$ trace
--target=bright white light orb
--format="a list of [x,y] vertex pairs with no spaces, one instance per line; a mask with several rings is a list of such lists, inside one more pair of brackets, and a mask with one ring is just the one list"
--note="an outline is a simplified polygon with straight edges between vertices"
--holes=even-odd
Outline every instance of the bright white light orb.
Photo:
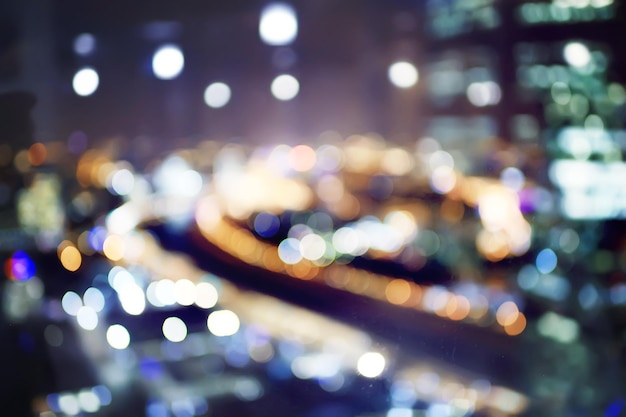
[[184,56],[181,49],[175,45],[163,45],[155,52],[152,61],[152,65],[153,71],[156,77],[163,80],[168,80],[176,78],[182,71],[184,67]]
[[196,287],[196,297],[195,302],[199,307],[207,309],[215,306],[218,300],[219,295],[217,289],[211,284],[207,282],[200,282]]
[[212,108],[220,108],[226,105],[230,101],[231,95],[231,89],[226,83],[217,82],[209,85],[206,89],[204,93],[204,100],[207,105]]
[[175,283],[172,281],[167,279],[163,279],[158,281],[155,289],[155,296],[156,300],[160,305],[165,306],[172,305],[176,303],[175,289]]
[[418,79],[418,72],[415,66],[408,62],[400,61],[402,62],[397,62],[391,65],[388,70],[388,77],[392,84],[399,88],[409,88],[413,86],[417,83]]
[[377,377],[381,375],[385,368],[386,363],[385,359],[383,355],[377,352],[367,352],[360,357],[357,364],[357,371],[363,376],[369,378],[373,378]]
[[85,292],[83,298],[85,305],[91,307],[94,311],[99,312],[104,308],[105,304],[105,300],[104,296],[100,290],[94,287],[89,287]]
[[118,293],[119,300],[124,311],[130,315],[140,315],[145,309],[146,304],[145,295],[141,287],[135,284],[131,284],[123,287]]
[[78,395],[78,401],[81,409],[89,413],[93,413],[97,412],[100,408],[100,402],[98,397],[93,391],[89,390],[82,390]]
[[78,399],[75,395],[71,394],[62,394],[59,398],[59,407],[62,412],[66,414],[71,416],[76,415],[80,412],[80,407]]
[[589,49],[583,44],[579,42],[570,42],[565,46],[563,51],[563,55],[565,59],[568,64],[574,67],[583,67],[589,64],[591,60],[591,55]]
[[301,239],[299,247],[301,253],[304,258],[313,261],[318,260],[323,257],[326,251],[326,243],[322,237],[316,234],[308,234]]
[[83,306],[78,310],[77,315],[77,321],[80,327],[86,330],[93,330],[97,327],[98,321],[98,317],[96,311],[92,308],[88,306]]
[[271,91],[274,97],[282,101],[288,101],[296,97],[299,92],[299,84],[298,80],[294,77],[288,74],[284,74],[276,77],[273,81],[271,85]]
[[265,7],[261,14],[259,25],[259,34],[263,42],[269,45],[273,45],[277,46],[290,44],[295,40],[298,30],[298,24],[295,10],[289,5],[281,3],[274,3]]
[[207,320],[207,326],[210,332],[216,336],[221,337],[234,335],[239,329],[240,325],[240,321],[237,315],[233,312],[229,310],[219,310],[211,313]]
[[62,309],[69,315],[76,316],[79,310],[83,305],[82,299],[79,295],[71,291],[67,291],[64,295],[61,301]]
[[302,255],[300,251],[300,243],[297,239],[293,238],[287,238],[280,243],[278,247],[278,255],[281,260],[282,261],[287,264],[296,264],[302,260]]
[[135,183],[135,179],[134,174],[129,170],[124,168],[114,172],[111,176],[110,181],[110,188],[115,194],[123,196],[131,193],[134,187]]
[[180,342],[184,340],[187,335],[187,327],[181,319],[177,317],[168,317],[164,322],[162,328],[163,333],[166,339],[172,342]]
[[106,333],[106,338],[108,343],[112,348],[120,350],[126,349],[130,343],[130,335],[127,329],[123,326],[119,324],[114,324],[109,327]]
[[175,282],[174,293],[177,303],[184,306],[188,306],[192,305],[195,301],[196,297],[196,288],[193,282],[189,280],[185,279],[181,279]]
[[93,94],[97,89],[99,85],[99,77],[97,72],[92,68],[87,67],[81,69],[74,74],[72,85],[75,93],[80,96],[89,96]]

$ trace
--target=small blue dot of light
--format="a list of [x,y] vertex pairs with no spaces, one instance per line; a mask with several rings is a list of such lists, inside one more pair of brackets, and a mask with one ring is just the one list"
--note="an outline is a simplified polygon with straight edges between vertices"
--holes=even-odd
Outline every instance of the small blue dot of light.
[[552,249],[546,248],[539,252],[536,258],[536,266],[539,271],[543,274],[547,274],[551,272],[556,268],[558,259],[555,253]]

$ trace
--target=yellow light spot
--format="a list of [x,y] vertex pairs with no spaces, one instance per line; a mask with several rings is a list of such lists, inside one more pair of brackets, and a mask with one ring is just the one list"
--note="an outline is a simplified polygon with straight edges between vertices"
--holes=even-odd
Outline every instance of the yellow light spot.
[[422,298],[422,290],[420,286],[416,284],[410,283],[411,287],[410,297],[409,298],[404,304],[408,306],[414,307],[418,306]]
[[28,155],[28,159],[31,165],[36,166],[42,165],[45,161],[47,156],[47,151],[46,146],[42,143],[39,142],[34,144],[29,148]]
[[83,187],[88,187],[91,183],[91,175],[92,167],[95,157],[95,151],[91,150],[85,153],[79,160],[77,166],[76,172],[76,176],[78,181]]
[[63,241],[59,246],[59,258],[61,263],[63,267],[69,271],[73,272],[79,269],[81,265],[82,261],[82,257],[79,250],[72,244],[67,241]]
[[347,268],[335,265],[330,267],[327,271],[325,278],[326,282],[332,287],[341,289],[345,288],[349,281],[350,277]]
[[348,291],[357,294],[362,294],[369,288],[371,278],[370,273],[363,271],[351,271],[351,278],[346,287]]
[[26,173],[31,167],[31,163],[30,165],[28,151],[24,150],[20,150],[15,156],[14,161],[14,165],[17,170],[21,173]]
[[278,255],[277,248],[273,247],[267,247],[264,252],[262,259],[263,267],[271,271],[277,272],[283,270],[283,264]]
[[520,312],[517,316],[515,321],[509,325],[505,326],[504,330],[507,334],[511,336],[515,336],[521,334],[525,329],[527,322],[524,314]]
[[[97,186],[101,186],[106,183],[106,179],[109,173],[114,169],[114,165],[105,157],[96,153],[90,154],[88,158],[85,157],[89,171],[89,183]],[[101,168],[108,164],[110,171]]]
[[124,242],[121,236],[117,235],[109,235],[105,240],[103,246],[103,252],[105,256],[109,259],[113,261],[117,261],[123,258],[124,252]]
[[501,304],[496,313],[496,319],[498,323],[502,326],[506,327],[511,325],[515,323],[520,313],[518,308],[516,304],[512,301],[508,301]]
[[309,261],[302,261],[292,265],[286,265],[286,269],[288,274],[296,278],[305,280],[310,279],[309,275],[311,271],[311,265]]
[[389,174],[397,176],[402,176],[408,174],[414,165],[413,157],[405,150],[400,148],[393,148],[384,153],[381,162],[381,168]]
[[491,232],[483,229],[478,235],[476,241],[476,245],[479,252],[488,260],[492,262],[497,262],[507,257],[510,253],[509,241],[504,233],[500,232]]
[[447,310],[448,316],[451,320],[459,321],[465,319],[469,315],[470,311],[470,303],[468,299],[463,296],[458,295],[453,298],[455,300],[454,305],[454,309],[450,308],[451,303],[449,303],[449,309]]
[[409,300],[411,295],[411,288],[410,284],[406,281],[401,279],[394,279],[388,283],[385,292],[386,297],[389,302],[396,305],[400,305],[403,304]]
[[360,209],[360,204],[358,199],[354,196],[345,192],[341,200],[329,207],[340,219],[345,220],[350,220],[355,218],[359,215]]

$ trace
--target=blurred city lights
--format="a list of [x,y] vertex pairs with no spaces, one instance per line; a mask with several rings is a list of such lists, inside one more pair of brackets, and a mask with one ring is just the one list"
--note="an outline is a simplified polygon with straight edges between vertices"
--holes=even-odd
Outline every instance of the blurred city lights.
[[315,166],[316,160],[316,154],[314,150],[310,147],[306,145],[298,145],[290,149],[288,156],[288,160],[291,167],[295,170],[299,172],[305,172],[311,170]]
[[413,410],[409,408],[405,408],[396,407],[392,408],[387,412],[386,417],[413,417]]
[[162,328],[163,334],[168,341],[175,342],[182,342],[187,336],[187,327],[181,319],[177,317],[167,317],[163,323]]
[[106,257],[113,261],[118,261],[122,259],[124,255],[125,245],[124,241],[122,237],[118,235],[110,235],[103,241],[102,251]]
[[501,90],[499,85],[492,81],[488,81],[484,82],[475,82],[470,84],[467,89],[467,96],[469,101],[474,105],[478,107],[482,107],[490,105],[494,105],[499,103],[501,99]]
[[23,251],[17,251],[5,262],[5,274],[11,279],[17,281],[25,281],[31,279],[35,273],[35,265],[32,259]]
[[563,55],[567,63],[574,67],[581,68],[579,67],[584,67],[591,62],[591,55],[589,49],[583,44],[579,42],[570,42],[565,45],[563,51]]
[[68,314],[73,316],[77,315],[78,311],[83,305],[82,301],[79,295],[71,291],[69,291],[64,294],[61,301],[63,310]]
[[[332,131],[306,138],[301,110],[336,105],[359,114],[358,100],[344,103],[327,94],[312,108],[307,103],[323,84],[314,73],[298,106],[272,104],[290,120],[288,130],[268,119],[274,130],[256,126],[260,138],[237,137],[257,115],[234,109],[236,124],[226,110],[211,113],[217,126],[202,139],[178,137],[177,128],[196,118],[192,104],[180,106],[185,94],[169,94],[163,138],[169,154],[149,138],[95,138],[99,125],[86,117],[90,137],[77,130],[64,142],[43,137],[16,147],[0,144],[0,167],[10,173],[0,181],[0,207],[12,207],[15,196],[19,226],[0,236],[6,251],[3,313],[18,333],[19,349],[28,353],[40,349],[24,320],[37,314],[45,321],[44,346],[52,356],[81,348],[110,388],[80,386],[31,402],[40,417],[94,413],[120,395],[139,368],[147,415],[188,417],[221,411],[222,394],[243,402],[276,395],[275,380],[322,390],[334,400],[343,401],[369,377],[368,388],[383,388],[377,413],[391,417],[419,416],[521,415],[528,403],[556,414],[569,403],[579,375],[596,384],[573,402],[576,412],[589,415],[595,400],[610,415],[614,393],[593,379],[595,368],[612,367],[617,361],[608,327],[623,330],[613,317],[626,307],[625,255],[620,222],[599,222],[626,217],[623,111],[626,100],[624,81],[611,67],[619,58],[610,40],[595,43],[565,38],[504,42],[514,56],[505,65],[516,72],[501,74],[498,50],[492,45],[458,52],[454,39],[472,39],[475,28],[499,37],[503,8],[514,13],[518,25],[584,22],[590,26],[614,16],[614,0],[556,0],[551,3],[529,2],[505,8],[497,2],[424,2],[425,43],[436,53],[423,55],[423,78],[429,81],[417,99],[425,117],[415,129],[414,110],[396,111],[398,96],[375,92],[372,104],[384,111],[356,126],[400,132],[384,136],[370,132],[348,136]],[[298,37],[298,21],[293,6],[273,2],[263,9],[259,21],[260,40],[269,45],[289,45]],[[157,79],[174,80],[186,67],[180,46],[161,45],[152,58],[152,69]],[[245,288],[248,280],[291,301],[301,297],[328,316],[365,318],[359,329]],[[388,88],[411,89],[420,81],[417,67],[403,60],[388,66]],[[89,96],[99,89],[99,74],[86,66],[73,75],[72,86],[76,95]],[[204,104],[215,110],[232,103],[230,85],[215,81],[204,89]],[[299,80],[284,73],[271,82],[272,97],[286,102],[300,93]],[[85,32],[74,39],[75,60],[93,60],[97,39]],[[275,71],[292,71],[296,52],[287,47],[269,49]],[[149,31],[151,40],[179,39],[180,22],[155,22]],[[503,363],[469,379],[464,367],[481,369],[485,356]],[[508,353],[525,341],[533,342],[533,361]],[[494,384],[499,378],[529,386],[525,395]],[[133,349],[123,352],[96,349],[105,327],[108,346],[119,351],[129,348],[132,338],[126,326],[133,331]],[[103,125],[114,132],[116,112],[103,112]],[[66,270],[58,274],[47,268],[47,253]],[[342,300],[354,300],[357,307],[365,300],[367,308],[343,308]],[[393,345],[369,326],[398,337]],[[147,324],[157,319],[165,340]],[[237,60],[257,54],[236,48]],[[242,105],[259,105],[243,91]],[[152,365],[160,371],[158,384],[148,370]],[[429,357],[412,352],[422,342]],[[205,320],[209,332],[198,332],[198,320]],[[385,65],[388,55],[367,61]],[[381,80],[380,68],[365,73]],[[195,371],[207,380],[188,381]],[[480,349],[462,349],[478,340]],[[555,357],[563,357],[565,365],[552,364]],[[607,350],[591,337],[610,343]],[[436,330],[432,338],[415,337]],[[314,59],[303,55],[300,66]],[[408,319],[399,327],[390,321]]]
[[238,316],[233,312],[229,310],[218,310],[211,313],[208,317],[207,322],[207,326],[210,332],[216,336],[221,337],[234,335],[239,330],[240,324]]
[[523,187],[525,183],[525,177],[523,173],[518,168],[514,167],[506,167],[502,172],[500,176],[500,182],[508,188],[514,191],[520,191]]
[[135,183],[135,178],[133,174],[129,169],[123,168],[112,173],[107,180],[107,182],[110,186],[111,191],[118,195],[127,195],[133,190]]
[[202,308],[207,309],[211,308],[215,306],[218,300],[218,293],[216,288],[211,284],[207,282],[202,282],[197,285],[195,291],[195,304]]
[[260,236],[265,237],[272,237],[277,233],[280,226],[280,222],[279,218],[275,215],[271,213],[265,212],[261,212],[255,217],[254,224],[254,229]]
[[288,264],[296,264],[302,260],[302,255],[300,251],[300,243],[298,239],[292,238],[287,238],[280,243],[278,247],[278,255],[282,261]]
[[547,274],[551,272],[556,268],[558,259],[555,253],[552,249],[546,248],[539,252],[536,258],[536,265],[538,270],[543,274]]
[[77,397],[72,394],[61,394],[59,398],[58,402],[60,410],[66,414],[71,416],[79,414],[80,410],[79,402]]
[[284,74],[278,76],[272,81],[271,86],[271,91],[274,97],[282,101],[287,101],[291,100],[296,97],[299,91],[299,83],[297,79],[291,75]]
[[169,305],[173,305],[176,301],[175,288],[175,283],[172,281],[167,279],[163,279],[158,281],[155,288],[155,297],[159,304],[165,306]]
[[125,312],[131,315],[140,315],[144,310],[146,305],[145,300],[145,295],[141,287],[135,284],[128,284],[130,285],[125,285],[118,290],[118,295],[121,305]]
[[231,95],[231,91],[230,87],[226,84],[221,82],[211,83],[205,90],[204,95],[204,100],[207,106],[214,108],[220,108],[225,106],[230,101]]
[[121,350],[125,349],[129,346],[130,342],[130,335],[127,329],[123,326],[119,324],[114,324],[107,329],[106,336],[107,341],[110,346],[115,349]]
[[401,62],[396,62],[391,65],[388,70],[388,77],[392,84],[399,88],[403,88],[404,89],[412,87],[417,83],[418,79],[418,72],[414,65],[408,62],[400,61]]
[[323,256],[326,251],[326,243],[322,237],[316,234],[312,234],[305,235],[300,241],[299,248],[303,258],[314,261],[319,259]]
[[360,357],[357,364],[357,371],[365,377],[370,378],[375,378],[381,375],[385,369],[386,363],[385,357],[381,353],[375,352],[367,352]]
[[85,292],[83,298],[85,306],[88,306],[94,310],[94,311],[99,312],[104,308],[105,304],[105,299],[102,293],[99,289],[93,287],[89,287]]
[[571,319],[552,312],[546,312],[537,322],[537,328],[540,334],[546,337],[553,339],[562,343],[570,343],[577,339],[579,334],[579,326],[577,322]]
[[164,80],[170,80],[178,77],[183,70],[184,66],[184,56],[182,50],[176,45],[167,44],[160,47],[154,53],[152,60],[152,67],[154,75],[158,78]]
[[297,36],[298,32],[298,23],[295,11],[292,6],[284,3],[271,3],[262,10],[259,23],[259,34],[263,42],[267,44],[276,46],[287,45],[293,42]]
[[195,302],[196,298],[196,287],[192,281],[185,279],[180,279],[175,282],[174,291],[174,295],[178,304],[185,306],[190,306]]
[[91,34],[87,33],[84,33],[77,36],[74,41],[73,46],[74,52],[79,55],[85,56],[89,55],[93,53],[95,49],[96,43],[95,37]]
[[75,93],[80,96],[89,96],[93,94],[98,88],[99,84],[99,76],[95,69],[87,67],[81,69],[76,72],[73,78],[72,85]]
[[111,392],[110,391],[106,386],[102,385],[98,385],[94,387],[93,386],[92,391],[97,396],[101,405],[105,406],[111,404],[112,396]]
[[100,402],[98,397],[93,391],[89,390],[81,390],[78,395],[78,401],[81,409],[86,412],[93,413],[97,412],[100,408]]
[[93,330],[97,327],[98,321],[98,317],[96,311],[92,308],[88,306],[83,306],[78,310],[76,315],[78,324],[85,330]]
[[520,313],[518,308],[516,304],[512,301],[508,301],[504,303],[497,309],[496,316],[498,323],[504,327],[508,326],[514,323],[517,319]]

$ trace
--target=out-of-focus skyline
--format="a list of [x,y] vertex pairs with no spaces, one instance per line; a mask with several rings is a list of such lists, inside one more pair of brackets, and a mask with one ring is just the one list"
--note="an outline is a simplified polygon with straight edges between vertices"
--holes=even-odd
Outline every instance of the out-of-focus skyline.
[[136,415],[150,417],[214,417],[223,415],[333,417],[463,417],[623,415],[626,362],[626,55],[620,52],[626,35],[623,2],[608,0],[444,0],[243,2],[120,2],[78,3],[68,0],[26,0],[0,4],[0,307],[0,414],[45,417]]

